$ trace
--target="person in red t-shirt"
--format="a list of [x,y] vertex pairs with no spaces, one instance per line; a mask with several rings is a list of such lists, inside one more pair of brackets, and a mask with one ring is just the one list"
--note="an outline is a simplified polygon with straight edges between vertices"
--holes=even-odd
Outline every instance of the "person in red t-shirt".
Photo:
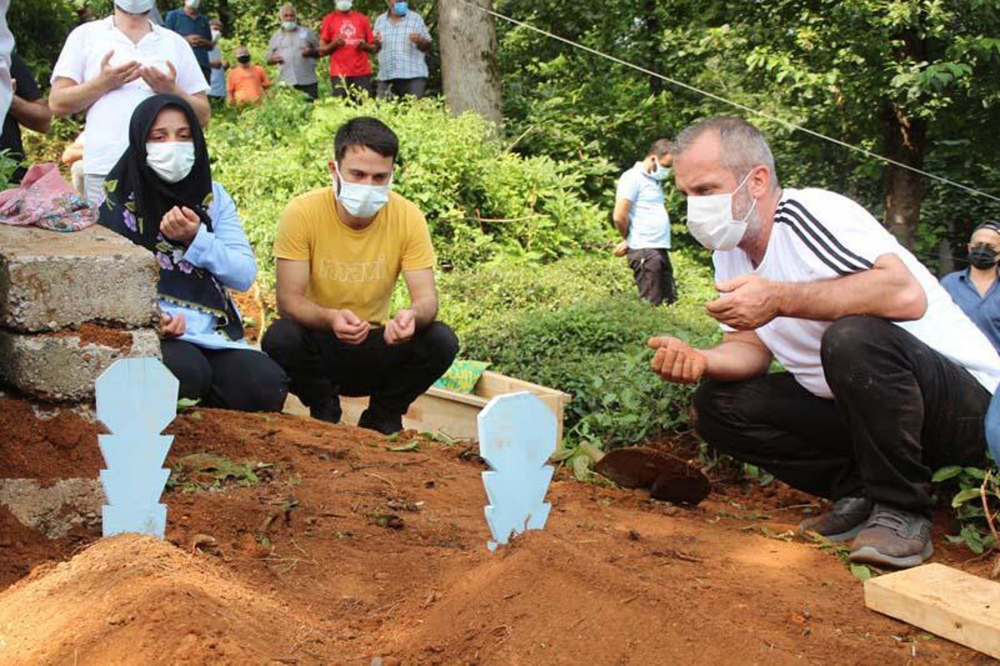
[[372,32],[370,21],[364,14],[352,10],[352,0],[336,0],[336,11],[328,13],[322,22],[319,52],[321,56],[330,56],[331,93],[337,97],[345,97],[349,88],[354,87],[363,90],[370,96],[374,94],[371,75],[372,71],[369,54],[377,52],[378,44]]

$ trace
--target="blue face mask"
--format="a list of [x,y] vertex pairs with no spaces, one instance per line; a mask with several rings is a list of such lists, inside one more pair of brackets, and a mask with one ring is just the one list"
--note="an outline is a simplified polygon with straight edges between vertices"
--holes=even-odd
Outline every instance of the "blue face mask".
[[403,1],[394,3],[394,13],[399,16],[405,16],[408,10],[408,3]]
[[659,182],[663,182],[669,178],[671,174],[671,168],[667,167],[663,167],[657,160],[656,162],[656,170],[651,174],[653,178]]

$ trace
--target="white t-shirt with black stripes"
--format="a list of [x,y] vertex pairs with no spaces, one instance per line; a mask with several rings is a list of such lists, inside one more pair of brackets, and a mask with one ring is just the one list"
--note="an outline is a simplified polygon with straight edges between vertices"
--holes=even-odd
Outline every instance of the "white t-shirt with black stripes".
[[[1000,357],[985,336],[952,300],[933,275],[870,214],[863,207],[846,197],[821,189],[788,189],[784,191],[776,213],[766,253],[761,264],[755,269],[746,253],[740,249],[714,252],[713,259],[718,282],[749,274],[784,282],[804,282],[831,279],[870,269],[879,257],[886,254],[897,255],[923,287],[927,298],[927,309],[922,319],[897,324],[943,355],[966,369],[992,394],[1000,381]],[[802,386],[818,397],[833,398],[825,378],[820,357],[821,338],[832,322],[780,317],[755,331],[765,345]]]

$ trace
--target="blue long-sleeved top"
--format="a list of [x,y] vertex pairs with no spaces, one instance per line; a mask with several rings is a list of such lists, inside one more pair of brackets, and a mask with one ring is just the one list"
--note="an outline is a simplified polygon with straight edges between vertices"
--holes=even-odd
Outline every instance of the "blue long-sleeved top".
[[[240,291],[246,291],[256,278],[257,268],[256,260],[239,218],[234,201],[221,184],[213,182],[213,201],[207,210],[213,222],[213,231],[208,231],[205,225],[201,226],[182,258],[193,266],[209,271],[225,286]],[[179,339],[209,349],[245,349],[250,347],[245,340],[233,341],[215,330],[217,323],[214,315],[167,302],[161,299],[159,304],[162,311],[173,316],[183,313],[185,320],[185,332]]]

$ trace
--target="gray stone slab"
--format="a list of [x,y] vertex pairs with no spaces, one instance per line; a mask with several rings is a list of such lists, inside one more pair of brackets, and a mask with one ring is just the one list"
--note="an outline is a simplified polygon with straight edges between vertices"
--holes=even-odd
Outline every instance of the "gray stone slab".
[[0,224],[0,328],[21,332],[53,331],[92,321],[109,322],[134,327],[149,327],[155,325],[158,270],[155,259],[150,252],[97,225],[77,233],[61,233],[30,227],[16,227]]
[[160,357],[160,341],[154,329],[115,332],[111,337],[118,338],[112,342],[88,340],[87,336],[71,331],[54,334],[23,334],[0,330],[0,381],[31,397],[47,401],[88,401],[94,398],[94,384],[97,378],[118,359],[130,357]]

